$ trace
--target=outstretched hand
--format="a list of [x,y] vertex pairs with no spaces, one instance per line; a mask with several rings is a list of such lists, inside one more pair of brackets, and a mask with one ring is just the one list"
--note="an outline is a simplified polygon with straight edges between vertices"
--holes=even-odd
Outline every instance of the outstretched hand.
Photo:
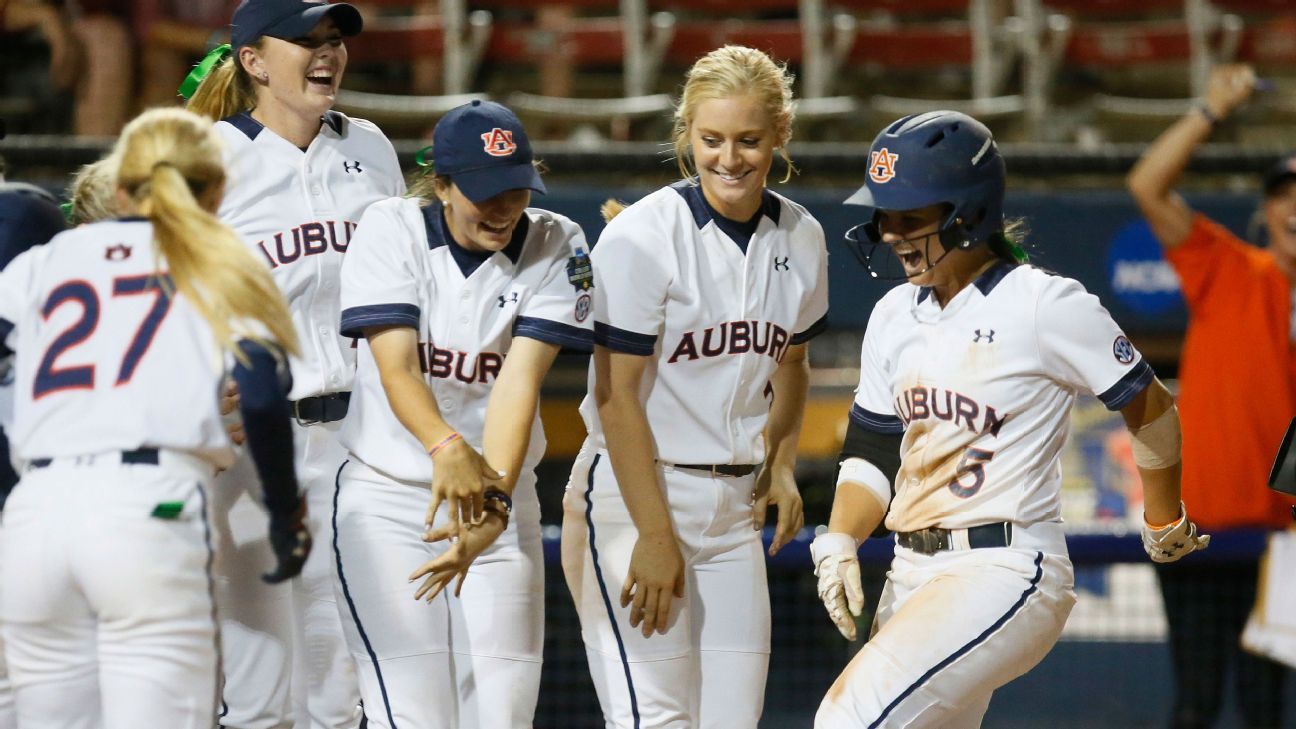
[[409,578],[410,583],[424,576],[424,581],[416,591],[414,599],[426,599],[429,603],[438,596],[453,579],[457,578],[454,594],[459,595],[468,570],[475,559],[498,538],[507,526],[505,519],[495,512],[487,512],[478,523],[457,524],[448,522],[426,533],[423,540],[430,543],[448,540],[452,543],[447,552],[426,563],[413,572]]

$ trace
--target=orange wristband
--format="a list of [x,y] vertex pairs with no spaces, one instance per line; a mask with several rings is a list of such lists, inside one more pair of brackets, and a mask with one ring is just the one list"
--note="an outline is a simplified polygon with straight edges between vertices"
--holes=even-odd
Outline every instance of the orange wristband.
[[462,436],[457,432],[452,432],[452,433],[427,450],[429,457],[434,458],[437,453],[456,440],[462,439]]

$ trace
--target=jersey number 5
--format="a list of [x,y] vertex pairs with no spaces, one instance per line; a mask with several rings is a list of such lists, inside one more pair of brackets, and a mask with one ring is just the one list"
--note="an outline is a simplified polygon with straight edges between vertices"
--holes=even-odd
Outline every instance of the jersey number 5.
[[[52,341],[42,358],[34,379],[33,400],[63,389],[87,389],[95,387],[95,364],[57,366],[57,360],[70,349],[82,343],[94,333],[98,325],[100,314],[99,296],[91,284],[81,279],[62,283],[51,292],[42,309],[43,318],[47,320],[61,306],[71,303],[80,305],[82,315]],[[130,381],[140,361],[149,348],[160,325],[170,308],[171,298],[166,292],[171,288],[169,278],[152,275],[114,278],[112,297],[149,293],[154,296],[153,303],[137,330],[121,360],[115,384],[120,387]]]
[[976,448],[967,448],[959,462],[954,476],[950,480],[947,485],[953,494],[961,498],[968,498],[979,492],[985,482],[985,465],[993,458],[994,452]]

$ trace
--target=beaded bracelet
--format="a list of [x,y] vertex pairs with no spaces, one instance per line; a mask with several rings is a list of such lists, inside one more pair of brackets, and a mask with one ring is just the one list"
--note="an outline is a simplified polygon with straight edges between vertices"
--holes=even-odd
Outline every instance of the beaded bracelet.
[[429,457],[434,458],[437,453],[456,440],[462,439],[462,436],[457,432],[453,432],[427,450]]

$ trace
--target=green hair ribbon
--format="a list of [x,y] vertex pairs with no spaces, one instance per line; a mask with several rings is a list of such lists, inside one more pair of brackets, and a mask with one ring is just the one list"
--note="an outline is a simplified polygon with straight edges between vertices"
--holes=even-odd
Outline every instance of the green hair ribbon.
[[178,95],[187,101],[193,96],[200,84],[210,73],[214,67],[232,54],[232,47],[228,44],[222,44],[210,51],[195,67],[187,76],[178,88]]
[[432,151],[433,147],[429,145],[418,150],[415,156],[415,162],[418,166],[426,169],[432,167],[433,163],[427,159],[427,154]]
[[69,225],[73,223],[73,204],[71,201],[60,204],[59,208],[65,220]]

